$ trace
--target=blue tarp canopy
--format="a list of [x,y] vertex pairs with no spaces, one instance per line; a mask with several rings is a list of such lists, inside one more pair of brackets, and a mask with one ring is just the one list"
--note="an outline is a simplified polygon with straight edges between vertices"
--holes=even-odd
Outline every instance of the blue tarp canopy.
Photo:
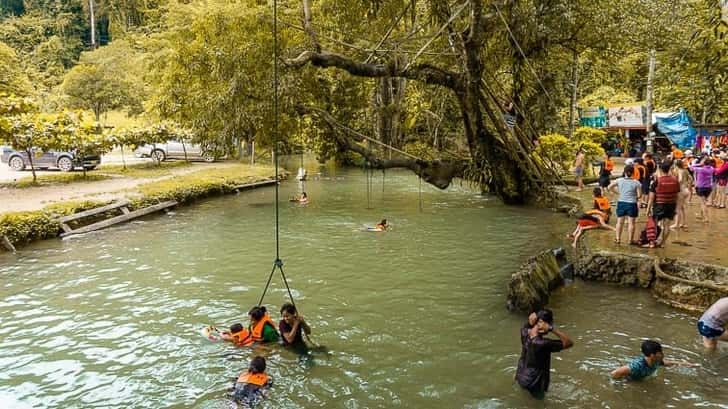
[[677,144],[680,149],[691,149],[695,147],[697,131],[692,126],[692,120],[684,109],[680,109],[680,111],[675,113],[659,114],[654,114],[653,122],[656,126],[658,131],[669,139],[673,143]]

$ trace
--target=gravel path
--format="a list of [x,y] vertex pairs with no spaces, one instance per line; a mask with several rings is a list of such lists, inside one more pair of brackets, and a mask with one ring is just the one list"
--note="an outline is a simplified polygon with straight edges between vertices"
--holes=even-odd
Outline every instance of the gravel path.
[[[221,168],[234,165],[219,162],[214,164],[200,163],[193,163],[190,167],[168,168],[170,175],[153,178],[116,177],[106,180],[51,186],[26,188],[22,189],[8,188],[0,188],[0,212],[23,211],[39,210],[50,204],[64,201],[101,200],[114,200],[133,195],[133,192],[124,191],[145,183],[163,180],[204,169]],[[30,172],[21,172],[22,176],[30,175]],[[49,170],[42,173],[57,173]],[[99,173],[104,173],[102,168]]]

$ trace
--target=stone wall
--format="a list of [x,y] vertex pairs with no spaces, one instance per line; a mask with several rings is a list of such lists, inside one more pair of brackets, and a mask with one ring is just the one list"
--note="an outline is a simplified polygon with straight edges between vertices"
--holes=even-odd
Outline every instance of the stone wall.
[[[662,259],[642,254],[626,254],[604,251],[591,252],[587,250],[570,256],[574,260],[574,276],[589,281],[599,281],[617,284],[622,286],[649,289],[658,301],[679,308],[694,311],[702,311],[720,298],[728,296],[728,267],[668,259]],[[552,251],[546,251],[531,259],[513,274],[508,285],[507,305],[510,310],[533,311],[541,308],[548,303],[550,292],[564,283],[561,272],[566,261],[558,259]]]
[[561,265],[564,258],[563,251],[547,250],[530,259],[512,275],[507,287],[507,306],[509,310],[516,310],[529,312],[538,310],[548,304],[550,292],[562,285],[563,281],[561,274]]

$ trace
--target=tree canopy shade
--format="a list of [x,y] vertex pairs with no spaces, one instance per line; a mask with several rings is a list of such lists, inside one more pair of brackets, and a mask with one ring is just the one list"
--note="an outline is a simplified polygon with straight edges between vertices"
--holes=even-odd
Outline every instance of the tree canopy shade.
[[[511,203],[523,203],[547,189],[562,166],[551,168],[534,155],[533,141],[545,134],[574,134],[575,107],[645,100],[648,56],[655,49],[657,65],[654,80],[654,110],[671,110],[685,106],[694,117],[710,122],[728,121],[726,27],[720,20],[719,0],[691,1],[655,0],[624,0],[610,3],[581,0],[278,0],[279,53],[283,69],[280,84],[280,152],[316,151],[317,157],[381,167],[404,166],[438,187],[447,186],[455,176],[472,180]],[[0,79],[5,90],[22,95],[25,72],[43,109],[86,107],[98,115],[113,107],[144,114],[145,121],[170,120],[193,131],[194,141],[215,149],[231,149],[246,141],[270,148],[272,123],[273,21],[271,2],[240,0],[95,0],[96,16],[107,20],[115,41],[94,51],[81,53],[89,35],[87,1],[25,0],[23,7],[0,18],[0,39],[13,49],[22,69]],[[0,59],[11,60],[13,55],[0,49]]]

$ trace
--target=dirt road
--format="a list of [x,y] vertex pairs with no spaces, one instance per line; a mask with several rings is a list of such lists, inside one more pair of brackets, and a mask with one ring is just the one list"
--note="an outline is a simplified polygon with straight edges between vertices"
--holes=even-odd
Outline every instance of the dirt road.
[[[222,162],[212,164],[202,163],[193,163],[189,166],[176,168],[169,168],[169,175],[153,178],[116,177],[106,180],[51,186],[26,188],[22,189],[10,188],[0,188],[0,213],[13,211],[34,210],[39,210],[50,204],[65,201],[100,200],[113,200],[129,196],[134,193],[124,190],[131,189],[141,184],[168,179],[203,169],[216,168],[222,168],[235,164]],[[10,171],[17,179],[17,174],[30,175],[30,171],[16,172]],[[43,171],[43,173],[58,173],[51,171]]]

